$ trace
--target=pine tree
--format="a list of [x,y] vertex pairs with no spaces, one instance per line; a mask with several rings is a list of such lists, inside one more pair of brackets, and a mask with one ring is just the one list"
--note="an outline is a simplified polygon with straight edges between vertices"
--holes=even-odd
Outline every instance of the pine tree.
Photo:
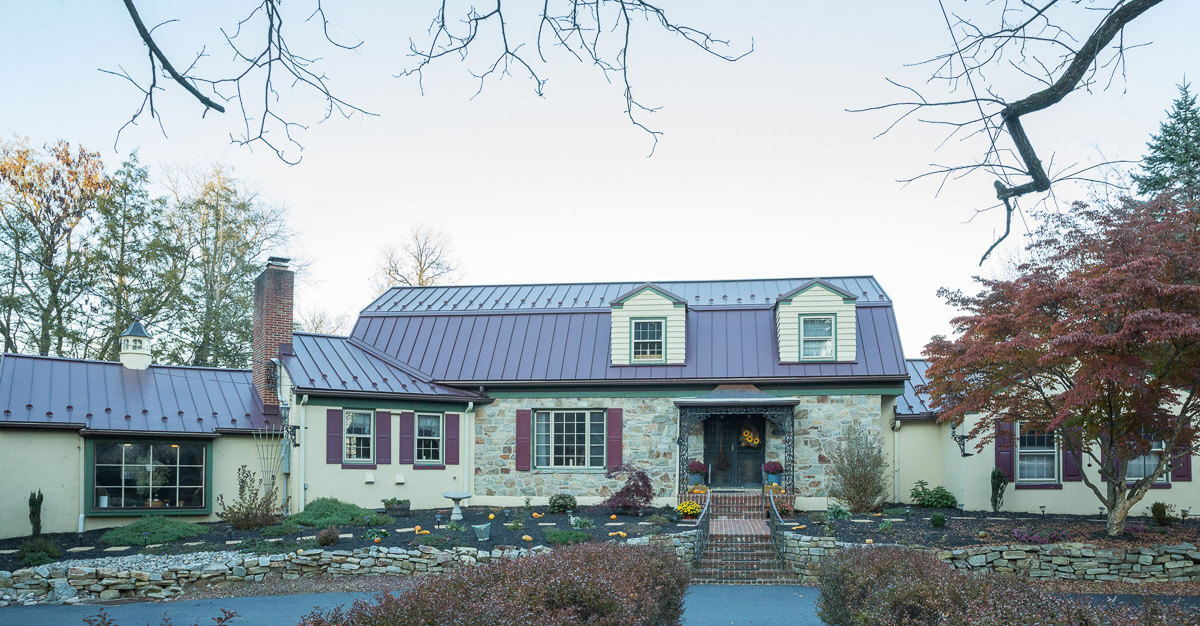
[[1167,191],[1175,190],[1179,200],[1194,201],[1200,198],[1200,112],[1196,96],[1190,93],[1190,85],[1185,83],[1178,86],[1179,96],[1173,103],[1166,122],[1161,123],[1159,133],[1153,136],[1148,144],[1149,152],[1142,160],[1142,173],[1131,176],[1142,195],[1154,196]]

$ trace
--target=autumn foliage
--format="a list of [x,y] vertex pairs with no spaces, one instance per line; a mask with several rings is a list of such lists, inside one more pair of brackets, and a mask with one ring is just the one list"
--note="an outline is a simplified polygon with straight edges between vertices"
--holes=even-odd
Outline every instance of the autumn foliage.
[[[1020,265],[1012,279],[977,279],[983,289],[974,295],[942,290],[942,296],[962,313],[953,320],[955,338],[936,337],[925,349],[931,361],[927,390],[943,419],[962,424],[969,414],[983,417],[970,422],[970,435],[981,445],[996,437],[997,423],[1021,421],[1023,428],[1055,431],[1064,450],[1082,454],[1086,470],[1082,479],[1109,511],[1109,534],[1121,533],[1127,512],[1176,461],[1196,449],[1200,375],[1200,207],[1180,204],[1164,196],[1147,203],[1130,202],[1112,209],[1077,204],[1068,212],[1046,214],[1026,246],[1030,260]],[[1129,463],[1161,443],[1162,452],[1145,476],[1127,480]]]

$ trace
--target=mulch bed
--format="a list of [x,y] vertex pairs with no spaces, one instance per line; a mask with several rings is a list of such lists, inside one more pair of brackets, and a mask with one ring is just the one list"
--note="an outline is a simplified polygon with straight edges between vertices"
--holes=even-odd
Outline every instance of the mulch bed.
[[[1067,541],[1095,544],[1102,547],[1125,548],[1186,542],[1196,545],[1200,540],[1200,520],[1194,517],[1178,522],[1167,528],[1158,527],[1150,517],[1130,517],[1125,534],[1114,538],[1108,538],[1104,520],[1097,515],[1085,516],[1018,513],[962,512],[956,509],[925,509],[913,506],[911,515],[856,515],[848,519],[834,521],[834,536],[841,541],[864,544],[868,538],[874,542],[949,549],[983,545],[1026,544],[1033,542],[1019,540],[1013,534],[1019,527],[1066,533]],[[798,512],[791,525],[807,525],[806,529],[795,531],[811,535],[824,535],[824,524],[819,514]],[[947,524],[941,527],[933,527],[928,518],[936,512],[946,516]],[[892,531],[881,530],[880,523],[887,519],[892,519]],[[892,505],[902,510],[904,505]]]
[[[451,509],[414,510],[409,516],[396,518],[396,523],[382,526],[343,526],[340,532],[353,534],[353,538],[343,538],[329,549],[350,550],[377,544],[362,535],[371,528],[380,528],[388,533],[377,546],[415,548],[422,543],[441,548],[464,546],[490,550],[500,546],[524,547],[550,545],[546,538],[546,531],[571,529],[587,533],[590,541],[620,540],[625,538],[609,537],[610,532],[624,531],[628,538],[663,532],[680,532],[693,528],[694,523],[654,525],[648,521],[655,514],[668,515],[672,508],[648,509],[639,516],[616,512],[599,506],[578,507],[574,516],[593,521],[595,528],[572,528],[565,513],[549,513],[546,507],[533,507],[528,511],[523,507],[467,507],[463,508],[465,532],[447,529]],[[132,546],[120,552],[105,552],[106,545],[99,540],[107,529],[88,531],[80,535],[73,533],[44,534],[64,551],[64,560],[127,556],[145,551],[158,554],[244,549],[257,554],[279,553],[317,547],[311,538],[321,529],[302,527],[299,533],[278,537],[264,537],[257,531],[230,530],[223,522],[204,523],[208,530],[205,534],[147,550],[141,546]],[[0,554],[0,570],[14,571],[25,566],[12,554]],[[489,540],[477,541],[471,526],[491,522]],[[17,550],[28,536],[0,540],[0,550]],[[506,509],[510,520],[521,520],[525,528],[509,530],[504,523]],[[93,546],[91,550],[70,553],[65,550],[79,546]],[[418,526],[431,532],[427,535],[417,535],[410,529]],[[532,518],[530,513],[536,513],[542,517]],[[440,526],[436,517],[441,514]],[[532,541],[522,540],[527,535]],[[183,545],[197,542],[201,545]]]

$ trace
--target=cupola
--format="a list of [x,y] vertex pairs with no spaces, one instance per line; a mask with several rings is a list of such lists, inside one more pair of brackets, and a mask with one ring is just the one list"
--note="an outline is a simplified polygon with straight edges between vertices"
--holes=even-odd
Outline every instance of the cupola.
[[152,339],[138,320],[134,320],[131,324],[120,336],[120,361],[124,367],[134,370],[145,370],[151,365],[151,343]]

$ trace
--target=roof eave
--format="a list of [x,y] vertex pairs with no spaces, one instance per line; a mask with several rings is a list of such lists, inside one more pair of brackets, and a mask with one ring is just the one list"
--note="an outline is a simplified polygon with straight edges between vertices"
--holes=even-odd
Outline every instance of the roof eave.
[[764,384],[857,383],[901,383],[909,379],[905,373],[897,375],[789,377],[785,378],[687,378],[661,379],[581,379],[559,380],[437,380],[437,384],[459,387],[481,386],[488,387],[528,386],[606,386],[613,387],[687,384],[691,385],[704,384]]
[[294,394],[302,395],[356,398],[391,399],[396,400],[409,400],[463,404],[473,402],[477,404],[491,403],[493,399],[485,396],[471,395],[464,395],[460,396],[402,393],[372,392],[301,387],[294,387]]

